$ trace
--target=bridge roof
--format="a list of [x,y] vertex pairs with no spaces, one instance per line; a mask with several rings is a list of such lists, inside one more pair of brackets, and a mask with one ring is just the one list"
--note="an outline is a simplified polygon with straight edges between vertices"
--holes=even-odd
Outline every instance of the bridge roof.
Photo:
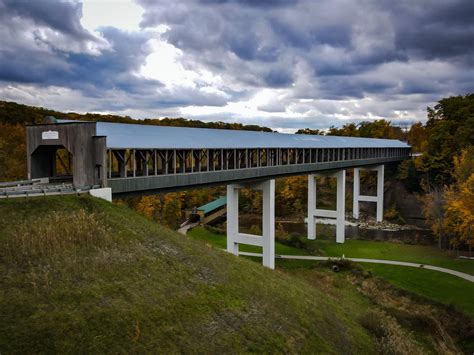
[[197,210],[202,211],[206,214],[215,210],[227,204],[227,198],[226,196],[222,196],[217,199],[210,202],[204,205],[197,208]]
[[[126,149],[130,148],[141,149],[223,149],[270,148],[409,148],[407,144],[398,140],[316,135],[302,135],[251,131],[216,129],[177,127],[159,126],[102,122],[97,122],[97,135],[107,137],[107,148]],[[74,121],[60,120],[59,123],[71,123]]]

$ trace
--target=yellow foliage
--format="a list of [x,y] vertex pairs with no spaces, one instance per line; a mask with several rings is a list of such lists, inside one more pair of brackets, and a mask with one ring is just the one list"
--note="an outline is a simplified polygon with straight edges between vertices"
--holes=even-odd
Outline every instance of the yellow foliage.
[[445,192],[446,206],[446,211],[443,226],[446,232],[454,236],[450,239],[451,244],[456,246],[463,242],[470,246],[474,246],[474,147],[470,147],[462,151],[461,157],[456,157],[454,160],[456,183],[449,189]]
[[466,181],[460,185],[457,191],[452,189],[447,192],[447,202],[446,215],[444,221],[444,226],[446,231],[458,237],[452,239],[452,244],[458,245],[461,241],[471,246],[474,246],[474,173],[472,173]]

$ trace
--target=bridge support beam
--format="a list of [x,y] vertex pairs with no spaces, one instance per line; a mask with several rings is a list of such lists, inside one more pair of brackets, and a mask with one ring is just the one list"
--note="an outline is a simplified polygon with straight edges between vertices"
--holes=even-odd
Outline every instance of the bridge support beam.
[[[380,223],[383,219],[383,211],[384,189],[384,165],[380,165],[374,168],[354,168],[353,197],[353,217],[358,220],[359,216],[359,202],[363,201],[368,202],[376,202],[376,220]],[[377,195],[375,196],[360,195],[360,170],[363,169],[368,170],[372,170],[377,172]]]
[[[235,255],[239,255],[239,244],[248,244],[262,247],[262,251],[263,257],[262,264],[269,268],[274,269],[275,263],[275,180],[271,179],[261,183],[247,186],[233,184],[227,186],[227,251]],[[239,190],[243,188],[250,188],[256,190],[262,190],[263,204],[263,235],[261,236],[243,233],[239,232],[238,212]]]
[[[320,174],[312,174],[308,176],[308,215],[307,219],[308,239],[316,240],[316,218],[321,217],[333,219],[336,226],[336,243],[344,243],[345,239],[345,184],[346,178],[345,170],[341,170],[330,175]],[[317,182],[316,180],[317,176],[324,176],[335,177],[337,181],[336,211],[332,210],[319,209],[316,207],[317,203]]]

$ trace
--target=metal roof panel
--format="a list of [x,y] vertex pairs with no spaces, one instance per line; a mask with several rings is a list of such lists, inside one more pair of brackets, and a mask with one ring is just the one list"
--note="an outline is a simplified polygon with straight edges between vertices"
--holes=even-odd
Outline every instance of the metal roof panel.
[[[409,148],[409,145],[398,140],[351,137],[335,136],[304,135],[264,132],[236,130],[178,127],[102,122],[97,122],[97,135],[107,136],[107,148],[124,149],[134,148],[139,149],[224,149],[269,148]],[[64,120],[59,120],[65,123],[70,121]]]
[[107,136],[107,147],[112,148],[124,149],[128,148],[145,149],[159,148],[164,149],[218,149],[225,148],[230,149],[261,148],[405,148],[409,147],[406,143],[396,140],[351,137],[290,134],[235,130],[178,127],[158,126],[97,122],[97,134]]

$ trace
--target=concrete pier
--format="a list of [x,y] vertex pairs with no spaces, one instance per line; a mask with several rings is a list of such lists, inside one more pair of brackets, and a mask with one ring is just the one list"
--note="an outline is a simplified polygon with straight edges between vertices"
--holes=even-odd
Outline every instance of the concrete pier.
[[[383,221],[383,212],[384,190],[384,165],[380,165],[372,168],[354,168],[354,172],[353,203],[353,217],[358,220],[359,216],[359,202],[363,201],[366,202],[376,202],[376,220],[379,222]],[[375,196],[360,195],[360,171],[361,169],[375,171],[377,172],[377,195]]]
[[[227,185],[227,251],[235,255],[239,255],[239,244],[245,244],[258,246],[262,247],[262,251],[263,257],[262,264],[269,268],[274,269],[275,265],[275,179],[270,179],[261,183],[243,186],[235,184]],[[238,206],[239,198],[239,189],[250,188],[256,190],[262,190],[263,206],[263,232],[261,236],[239,232],[238,219],[239,210]]]
[[[333,219],[336,226],[336,243],[344,243],[345,239],[344,221],[345,219],[345,192],[346,170],[340,170],[331,174],[312,174],[308,176],[308,215],[307,219],[308,239],[316,240],[316,218],[321,217]],[[316,207],[317,203],[317,182],[316,177],[321,176],[336,177],[337,183],[336,210],[331,210],[319,209]]]

